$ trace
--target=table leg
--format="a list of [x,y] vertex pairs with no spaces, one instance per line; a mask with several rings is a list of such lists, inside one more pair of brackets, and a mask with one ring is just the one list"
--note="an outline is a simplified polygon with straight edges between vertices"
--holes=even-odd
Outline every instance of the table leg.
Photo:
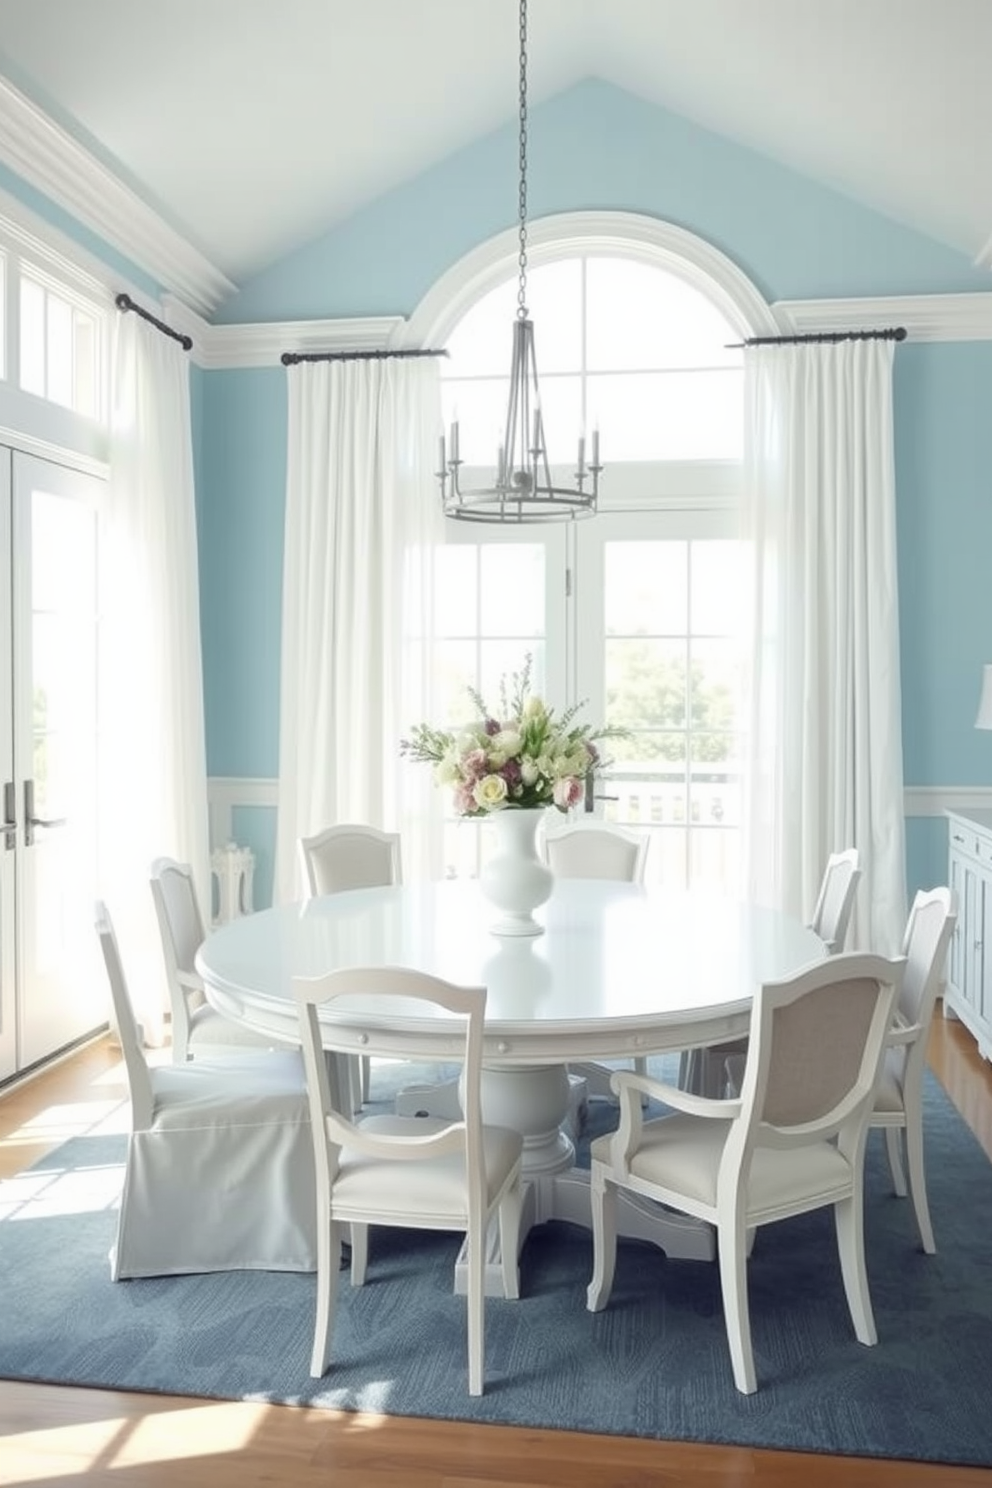
[[[589,1173],[574,1166],[574,1146],[565,1128],[569,1111],[570,1085],[565,1065],[482,1071],[483,1119],[522,1131],[524,1139],[522,1167],[524,1195],[521,1228],[521,1245],[532,1227],[556,1219],[591,1228]],[[650,1241],[671,1258],[712,1260],[716,1252],[712,1227],[626,1192],[618,1195],[618,1236]],[[494,1222],[487,1237],[485,1294],[503,1296],[498,1229]],[[463,1246],[455,1265],[455,1292],[463,1295],[467,1289],[467,1266]]]

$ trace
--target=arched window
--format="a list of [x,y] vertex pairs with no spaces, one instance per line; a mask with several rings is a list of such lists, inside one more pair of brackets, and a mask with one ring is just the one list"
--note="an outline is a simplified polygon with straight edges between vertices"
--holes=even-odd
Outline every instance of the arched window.
[[[437,670],[450,719],[457,722],[467,686],[494,697],[500,678],[532,654],[536,684],[555,706],[586,702],[582,716],[631,729],[597,787],[596,812],[651,834],[647,876],[673,887],[702,886],[738,893],[740,801],[739,631],[735,555],[743,421],[742,338],[776,330],[770,310],[743,275],[719,252],[678,228],[625,214],[585,214],[531,224],[527,283],[546,433],[552,462],[566,467],[575,457],[578,436],[599,428],[603,470],[599,516],[576,523],[499,529],[451,522],[439,579],[435,623]],[[517,308],[516,234],[507,234],[464,259],[432,290],[410,325],[420,343],[446,346],[441,376],[445,423],[457,414],[467,475],[495,466],[507,396],[512,324]],[[460,832],[453,822],[448,835],[448,872],[473,873],[486,849],[485,834]]]
[[[527,281],[528,309],[533,320],[544,418],[552,464],[573,461],[578,433],[600,428],[604,435],[603,458],[610,462],[740,459],[742,431],[742,357],[738,334],[704,293],[670,271],[634,259],[587,254],[561,258],[530,271]],[[446,425],[457,409],[466,463],[484,465],[494,460],[505,411],[512,323],[517,307],[517,280],[512,278],[488,292],[463,315],[447,340],[442,382]]]

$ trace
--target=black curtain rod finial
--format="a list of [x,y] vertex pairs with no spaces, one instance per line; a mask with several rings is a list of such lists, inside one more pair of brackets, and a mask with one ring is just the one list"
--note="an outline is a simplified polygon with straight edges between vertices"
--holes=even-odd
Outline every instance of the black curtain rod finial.
[[175,330],[136,303],[126,292],[119,292],[115,298],[115,306],[123,312],[133,311],[168,336],[176,340],[188,351],[192,349],[193,343],[192,338],[185,334]]

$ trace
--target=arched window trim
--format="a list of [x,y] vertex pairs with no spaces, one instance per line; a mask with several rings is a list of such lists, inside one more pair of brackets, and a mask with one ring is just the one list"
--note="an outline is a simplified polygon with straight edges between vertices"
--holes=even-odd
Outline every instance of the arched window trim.
[[[631,258],[674,274],[708,298],[741,337],[778,334],[780,329],[771,308],[748,277],[721,251],[697,235],[665,221],[640,214],[610,211],[554,214],[528,222],[528,263],[533,267],[581,254]],[[504,231],[474,248],[446,270],[419,302],[406,324],[398,345],[410,348],[444,344],[456,324],[483,295],[516,275],[519,249],[518,228]]]

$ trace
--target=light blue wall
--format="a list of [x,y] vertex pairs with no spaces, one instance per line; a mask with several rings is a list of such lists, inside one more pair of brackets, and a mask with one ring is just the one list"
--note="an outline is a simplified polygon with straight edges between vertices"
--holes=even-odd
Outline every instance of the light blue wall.
[[[528,190],[530,218],[564,211],[610,209],[652,214],[691,230],[727,253],[769,299],[962,291],[991,288],[989,278],[961,255],[812,183],[800,175],[599,80],[589,79],[531,111]],[[516,224],[516,126],[495,132],[376,201],[329,234],[250,280],[216,317],[227,322],[409,313],[445,270],[477,244]]]
[[282,367],[204,374],[203,433],[198,462],[201,602],[208,765],[211,776],[268,777],[278,774],[279,680],[286,430],[286,385]]

